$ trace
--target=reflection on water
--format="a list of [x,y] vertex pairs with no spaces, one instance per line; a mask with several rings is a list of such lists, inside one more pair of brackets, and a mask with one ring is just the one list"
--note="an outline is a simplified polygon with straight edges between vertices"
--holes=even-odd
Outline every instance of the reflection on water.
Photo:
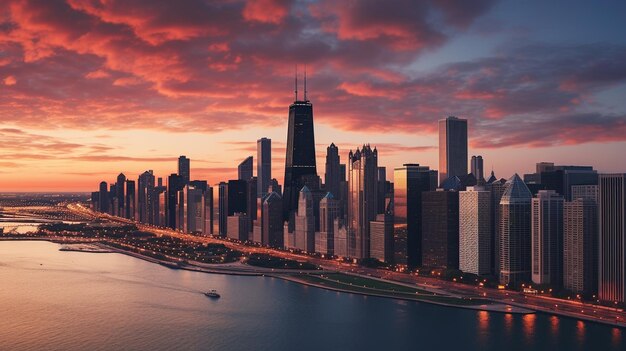
[[558,339],[559,329],[559,317],[555,316],[550,316],[550,329],[551,335],[553,339]]
[[536,314],[525,314],[527,315],[523,315],[522,320],[523,329],[526,343],[528,344],[532,344],[532,342],[535,338],[535,326]]
[[580,344],[584,343],[585,337],[585,330],[586,326],[585,322],[581,321],[577,321],[576,328],[576,333],[577,339]]
[[477,336],[479,344],[480,344],[484,347],[485,344],[489,335],[489,318],[490,314],[488,312],[484,311],[480,311],[477,313],[478,325],[478,334]]
[[611,335],[612,337],[612,345],[617,348],[618,346],[619,348],[621,344],[622,346],[622,330],[618,328],[613,328],[612,331]]
[[513,329],[513,315],[509,313],[506,313],[504,317],[504,318],[505,331],[507,335],[508,337],[511,333]]
[[[542,314],[524,316],[451,308],[411,302],[341,293],[303,286],[274,278],[215,275],[167,268],[120,254],[96,254],[58,251],[59,246],[50,242],[0,242],[0,350],[164,350],[316,350],[329,349],[352,350],[414,350],[418,344],[420,350],[626,350],[620,330],[593,323],[580,325],[573,319],[552,317]],[[218,300],[209,300],[200,292],[216,288],[223,297]],[[582,332],[585,338],[576,335]]]

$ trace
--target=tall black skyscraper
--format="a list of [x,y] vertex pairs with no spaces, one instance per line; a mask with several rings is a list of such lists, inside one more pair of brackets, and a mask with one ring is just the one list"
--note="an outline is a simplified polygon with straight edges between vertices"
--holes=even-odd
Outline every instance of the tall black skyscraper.
[[190,159],[183,155],[179,157],[178,162],[178,174],[182,177],[184,184],[188,184],[190,180]]
[[123,217],[125,216],[125,186],[126,178],[124,174],[120,173],[117,178],[116,189],[116,196],[118,200],[118,208],[117,210],[118,216]]
[[108,213],[109,207],[109,200],[108,185],[106,181],[102,181],[99,186],[99,208],[100,212],[107,213]]
[[[172,174],[168,176],[167,193],[167,205],[166,218],[167,226],[173,229],[177,229],[179,222],[177,214],[178,198],[178,192],[182,190],[188,182],[188,180],[186,183],[184,177],[178,174]],[[188,159],[187,161],[187,167],[189,164]],[[179,170],[180,168],[180,161],[179,163]]]
[[310,175],[317,176],[313,116],[313,108],[311,103],[306,98],[306,75],[305,78],[305,93],[304,100],[298,100],[297,91],[297,79],[296,82],[296,99],[289,107],[288,133],[287,140],[283,198],[283,219],[288,220],[291,213],[297,209],[299,192],[304,185],[302,178]]
[[129,219],[135,219],[135,211],[136,213],[135,205],[136,201],[135,200],[135,181],[131,180],[126,180],[126,192],[125,197],[126,195],[125,206],[125,217]]
[[430,170],[428,166],[421,166],[418,164],[406,164],[402,167],[395,168],[394,173],[394,258],[395,264],[406,265],[410,268],[418,267],[422,265],[422,193],[426,191],[431,191],[436,189],[437,185],[437,176],[438,174],[436,170]]
[[439,185],[450,177],[456,176],[460,178],[468,174],[467,168],[468,158],[468,141],[467,120],[451,116],[445,119],[439,120]]
[[257,140],[257,196],[260,198],[264,197],[268,192],[268,188],[270,184],[271,176],[271,139],[265,137]]
[[340,158],[338,149],[333,142],[331,145],[327,147],[326,163],[325,178],[325,188],[326,192],[330,192],[333,196],[336,199],[340,198],[341,195],[339,191],[340,175]]
[[241,162],[238,166],[238,179],[241,180],[247,181],[251,179],[253,175],[253,156],[249,156]]

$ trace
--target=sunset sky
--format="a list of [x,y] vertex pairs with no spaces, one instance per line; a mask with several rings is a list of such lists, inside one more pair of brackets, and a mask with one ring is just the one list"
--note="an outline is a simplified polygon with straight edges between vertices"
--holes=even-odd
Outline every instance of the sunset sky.
[[256,155],[256,139],[266,136],[273,141],[273,177],[283,180],[288,105],[294,100],[294,65],[307,66],[309,99],[313,102],[319,173],[323,175],[326,146],[333,141],[340,149],[343,163],[349,150],[368,142],[379,149],[379,165],[388,166],[388,172],[404,163],[421,163],[437,169],[437,120],[452,114],[469,120],[470,155],[483,155],[486,171],[493,169],[500,178],[533,171],[536,161],[592,165],[602,172],[626,172],[626,1],[536,1],[396,0],[386,1],[288,0],[224,1],[114,0],[1,0],[0,11],[0,191],[93,191],[101,180],[112,182],[120,171],[133,178],[148,169],[165,178],[176,170],[176,159],[180,154],[190,157],[192,178],[215,182],[236,178],[236,165],[248,155]]

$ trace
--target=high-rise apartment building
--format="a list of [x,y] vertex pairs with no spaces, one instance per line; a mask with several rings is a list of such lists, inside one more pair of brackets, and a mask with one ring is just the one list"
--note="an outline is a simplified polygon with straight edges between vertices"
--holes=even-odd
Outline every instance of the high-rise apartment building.
[[490,275],[492,271],[492,244],[493,240],[492,211],[492,203],[491,192],[484,187],[480,186],[467,187],[466,191],[459,192],[459,269],[464,272],[479,275]]
[[563,266],[563,287],[570,292],[578,294],[585,294],[589,296],[597,293],[598,279],[598,211],[596,201],[580,197],[572,201],[564,203],[563,218],[564,239]]

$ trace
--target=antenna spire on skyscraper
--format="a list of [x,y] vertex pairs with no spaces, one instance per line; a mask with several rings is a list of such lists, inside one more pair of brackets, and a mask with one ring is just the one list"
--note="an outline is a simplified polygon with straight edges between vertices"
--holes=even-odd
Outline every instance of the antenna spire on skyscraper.
[[307,82],[306,69],[306,65],[305,63],[304,72],[304,101],[308,101],[307,98]]
[[297,82],[297,63],[295,66],[295,101],[298,101],[298,92],[297,87],[298,89]]

